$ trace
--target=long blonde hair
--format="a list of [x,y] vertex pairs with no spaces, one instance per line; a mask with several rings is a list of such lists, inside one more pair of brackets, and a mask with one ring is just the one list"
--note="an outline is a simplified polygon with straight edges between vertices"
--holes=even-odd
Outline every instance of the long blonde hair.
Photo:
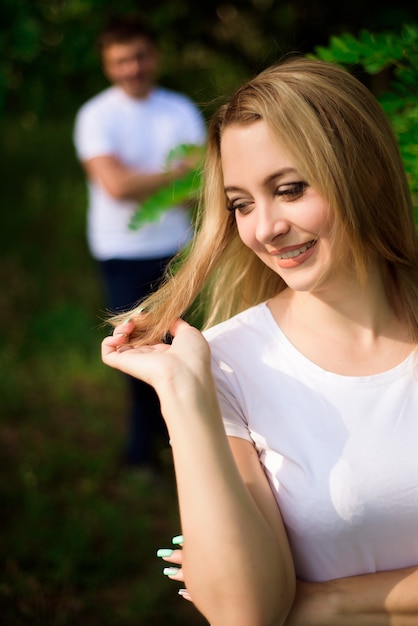
[[[407,321],[411,336],[418,341],[418,244],[413,217],[413,208],[406,177],[396,140],[385,115],[368,89],[347,71],[333,64],[301,57],[291,57],[265,70],[238,89],[228,104],[221,107],[210,122],[203,178],[203,192],[197,217],[196,232],[189,250],[175,272],[169,271],[161,287],[129,314],[136,324],[133,338],[142,343],[155,343],[165,336],[175,319],[185,314],[198,297],[204,311],[204,326],[212,325],[271,297],[286,287],[283,280],[242,243],[237,232],[234,215],[227,209],[221,168],[220,147],[223,131],[229,124],[249,124],[262,119],[268,125],[293,158],[300,173],[326,200],[334,216],[333,248],[349,260],[360,277],[365,276],[368,258],[372,255],[379,259],[391,302]],[[111,318],[113,325],[119,324],[125,315]]]

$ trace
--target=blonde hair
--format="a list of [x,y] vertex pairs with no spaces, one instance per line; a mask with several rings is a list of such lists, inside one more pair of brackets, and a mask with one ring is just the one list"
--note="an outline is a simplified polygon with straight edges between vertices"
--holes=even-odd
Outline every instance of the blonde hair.
[[[198,296],[205,314],[204,326],[212,325],[271,297],[286,287],[285,282],[240,241],[236,227],[234,214],[227,210],[220,159],[220,145],[224,129],[231,124],[249,124],[263,119],[292,157],[299,172],[326,200],[334,216],[333,247],[350,262],[361,279],[366,275],[367,261],[372,256],[379,259],[393,307],[406,318],[413,339],[418,341],[418,244],[413,217],[413,206],[397,142],[384,113],[368,89],[347,71],[333,64],[301,57],[291,57],[265,70],[238,89],[228,104],[221,107],[210,123],[203,179],[203,194],[197,216],[196,233],[190,248],[175,272],[169,271],[161,287],[129,314],[136,324],[133,337],[142,343],[153,343],[164,338],[175,319],[185,314]],[[116,325],[127,315],[113,317],[111,322]]]

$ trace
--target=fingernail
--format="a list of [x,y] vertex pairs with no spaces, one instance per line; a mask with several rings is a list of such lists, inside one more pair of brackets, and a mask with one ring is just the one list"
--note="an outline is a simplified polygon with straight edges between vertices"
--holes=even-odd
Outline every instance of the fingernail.
[[167,576],[173,576],[177,574],[179,572],[179,568],[171,567],[167,567],[165,568],[164,568],[162,573]]
[[119,353],[123,353],[121,352],[127,351],[132,349],[132,347],[128,345],[121,345],[117,347],[116,350]]
[[124,320],[123,324],[128,323],[133,321],[132,318],[127,318],[129,319]]
[[173,553],[174,552],[172,549],[168,549],[162,548],[163,549],[158,549],[156,555],[157,553],[157,557],[170,557]]
[[178,591],[178,595],[179,595],[186,599],[190,599],[191,601],[191,596],[187,589],[181,589]]
[[172,538],[172,543],[175,545],[180,545],[184,543],[184,539],[183,535],[179,535]]

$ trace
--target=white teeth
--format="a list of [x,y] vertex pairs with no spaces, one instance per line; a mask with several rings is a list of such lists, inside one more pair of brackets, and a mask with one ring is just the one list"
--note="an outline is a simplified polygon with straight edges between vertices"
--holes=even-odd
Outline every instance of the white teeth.
[[278,255],[280,259],[286,259],[295,257],[303,253],[309,249],[316,242],[314,241],[311,242],[301,247],[287,252],[280,255]]

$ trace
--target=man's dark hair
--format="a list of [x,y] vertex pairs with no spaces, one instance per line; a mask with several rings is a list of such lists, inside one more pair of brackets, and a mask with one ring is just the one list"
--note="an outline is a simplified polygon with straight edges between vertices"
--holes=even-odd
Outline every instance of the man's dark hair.
[[118,16],[109,19],[99,35],[97,39],[98,48],[100,52],[104,49],[111,45],[116,44],[124,43],[140,37],[145,38],[153,45],[157,47],[157,39],[155,34],[151,27],[145,22],[143,18],[136,16]]

